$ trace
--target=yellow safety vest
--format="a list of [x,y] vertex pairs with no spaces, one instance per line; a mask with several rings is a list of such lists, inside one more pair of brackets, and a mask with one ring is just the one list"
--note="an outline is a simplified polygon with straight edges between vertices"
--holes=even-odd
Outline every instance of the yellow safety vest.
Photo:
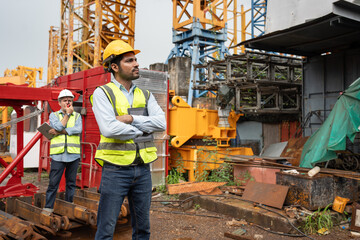
[[[69,153],[76,154],[80,154],[80,136],[78,135],[74,135],[68,136],[70,135],[61,134],[51,139],[50,148],[50,155],[56,154],[60,154],[64,152],[66,146],[68,154]],[[79,113],[73,112],[70,117],[66,125],[67,128],[74,127],[76,121],[80,115]],[[60,121],[63,119],[63,115],[56,111],[55,115],[57,116]]]
[[[145,164],[151,163],[157,159],[156,148],[154,142],[152,141],[136,143],[132,140],[121,140],[112,138],[108,138],[101,135],[100,142],[95,155],[95,159],[102,167],[104,162],[104,161],[113,164],[123,166],[131,165],[134,161],[138,150],[141,158]],[[99,87],[104,91],[112,105],[116,116],[127,115],[128,113],[128,108],[131,107],[126,97],[118,87],[113,83],[111,82],[107,84]],[[133,108],[143,108],[147,107],[147,99],[150,93],[146,90],[147,98],[141,89],[136,87],[134,91]],[[90,101],[92,102],[92,97],[90,97]]]

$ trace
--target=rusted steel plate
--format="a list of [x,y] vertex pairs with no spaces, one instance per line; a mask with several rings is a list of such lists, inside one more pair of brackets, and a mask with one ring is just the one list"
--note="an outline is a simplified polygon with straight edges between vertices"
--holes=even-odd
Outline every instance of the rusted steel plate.
[[360,230],[360,206],[359,204],[355,202],[352,206],[352,214],[350,228],[351,230],[359,232]]
[[228,182],[185,182],[187,183],[171,184],[167,185],[167,189],[170,195],[171,194],[176,194],[193,192],[204,191],[210,190],[215,188],[226,184]]
[[243,194],[242,199],[247,200],[253,201],[254,202],[259,203],[281,209],[283,205],[289,189],[289,187],[280,185],[272,184],[261,183],[259,182],[250,181],[247,185]]
[[290,138],[287,145],[283,151],[281,155],[281,157],[291,157],[294,159],[288,159],[288,160],[292,165],[293,166],[299,166],[300,161],[301,157],[301,152],[302,154],[303,147],[309,137],[301,137],[299,138]]

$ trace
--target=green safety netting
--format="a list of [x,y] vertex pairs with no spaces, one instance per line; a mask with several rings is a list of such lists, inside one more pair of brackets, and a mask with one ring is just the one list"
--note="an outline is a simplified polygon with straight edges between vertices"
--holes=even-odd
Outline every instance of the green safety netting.
[[305,144],[301,156],[300,167],[313,168],[315,164],[337,158],[336,151],[346,149],[346,137],[348,137],[353,143],[356,133],[360,131],[360,77],[348,87],[338,99],[330,114],[323,124],[308,140]]

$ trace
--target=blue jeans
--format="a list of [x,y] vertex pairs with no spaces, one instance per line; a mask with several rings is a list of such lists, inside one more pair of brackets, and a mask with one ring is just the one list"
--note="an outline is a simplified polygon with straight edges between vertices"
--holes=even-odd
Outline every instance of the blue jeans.
[[125,196],[128,196],[131,219],[132,231],[132,240],[148,240],[150,237],[150,210],[152,186],[151,174],[149,165],[125,166],[117,166],[105,163],[102,169],[102,175],[100,189],[100,194],[101,194],[98,211],[97,222],[97,230],[95,238],[97,240],[113,239],[113,235],[122,204]]
[[54,206],[56,196],[59,184],[65,168],[65,172],[66,186],[65,200],[69,202],[73,202],[73,197],[75,192],[76,184],[76,179],[77,171],[80,159],[76,159],[75,161],[69,162],[51,161],[51,168],[49,178],[49,183],[48,188],[46,194],[46,201],[45,208],[53,208]]

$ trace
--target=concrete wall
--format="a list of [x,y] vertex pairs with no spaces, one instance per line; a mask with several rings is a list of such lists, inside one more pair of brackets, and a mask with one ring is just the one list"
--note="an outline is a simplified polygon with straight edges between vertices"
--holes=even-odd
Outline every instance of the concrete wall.
[[191,58],[185,57],[177,57],[169,59],[168,65],[169,75],[169,89],[171,90],[175,90],[175,94],[179,96],[188,96],[190,78],[191,64]]
[[150,70],[157,71],[167,72],[168,70],[168,65],[163,63],[153,63],[155,64],[151,64],[149,67]]

